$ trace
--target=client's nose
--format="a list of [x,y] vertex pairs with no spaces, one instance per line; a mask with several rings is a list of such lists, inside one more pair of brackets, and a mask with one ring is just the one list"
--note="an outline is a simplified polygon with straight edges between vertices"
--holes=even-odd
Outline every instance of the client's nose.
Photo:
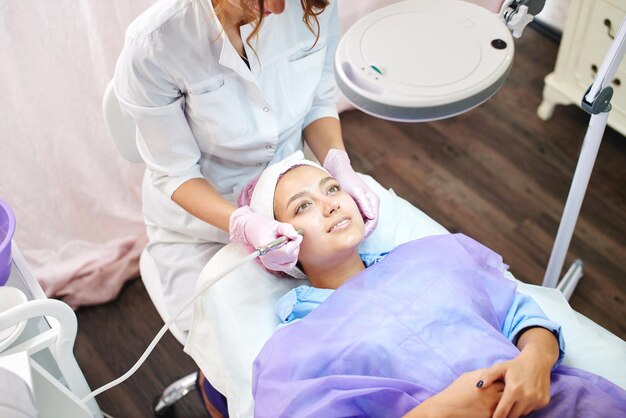
[[326,213],[330,215],[340,208],[340,205],[338,201],[334,199],[329,199],[326,205]]

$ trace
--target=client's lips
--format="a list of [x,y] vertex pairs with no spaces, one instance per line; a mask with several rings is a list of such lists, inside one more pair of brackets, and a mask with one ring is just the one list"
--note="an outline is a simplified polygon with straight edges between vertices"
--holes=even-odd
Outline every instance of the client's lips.
[[348,216],[343,216],[333,223],[330,227],[327,232],[329,233],[335,230],[344,228],[345,227],[349,225],[352,219]]

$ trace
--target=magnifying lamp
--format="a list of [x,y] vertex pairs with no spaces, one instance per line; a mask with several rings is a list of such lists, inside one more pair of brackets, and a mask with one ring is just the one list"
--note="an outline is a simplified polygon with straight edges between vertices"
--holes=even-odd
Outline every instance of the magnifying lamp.
[[511,9],[512,0],[505,1],[499,16],[475,4],[457,0],[409,0],[381,8],[358,21],[345,33],[338,46],[335,58],[335,77],[340,90],[355,107],[374,116],[395,121],[412,122],[436,120],[460,114],[481,104],[495,94],[504,82],[512,66],[514,47],[511,29],[518,35],[531,18],[528,13],[528,6],[522,4],[518,9]]
[[[543,8],[546,0],[504,0],[498,15],[475,4],[456,0],[407,0],[378,10],[361,19],[350,28],[339,43],[335,58],[335,75],[339,88],[355,107],[373,116],[394,121],[409,122],[430,121],[454,116],[478,106],[496,93],[503,83],[511,68],[514,51],[512,35],[519,38],[523,29]],[[592,114],[543,282],[543,286],[559,288],[568,300],[582,275],[582,261],[576,261],[557,285],[559,273],[562,269],[611,107],[612,90],[609,84],[626,54],[626,20],[625,18],[593,83],[582,99],[582,108]]]

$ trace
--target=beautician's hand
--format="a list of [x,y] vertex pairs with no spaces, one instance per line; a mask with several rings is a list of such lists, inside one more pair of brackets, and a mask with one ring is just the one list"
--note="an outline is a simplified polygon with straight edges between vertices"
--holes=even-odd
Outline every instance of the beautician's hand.
[[257,248],[270,242],[282,236],[286,236],[290,239],[286,244],[259,257],[263,265],[269,270],[286,272],[294,268],[297,263],[300,245],[302,238],[291,224],[279,222],[267,216],[255,213],[251,210],[249,206],[242,206],[233,212],[230,218],[229,224],[230,236],[231,241],[241,242],[252,247]]
[[529,347],[519,354],[515,359],[497,364],[485,370],[480,379],[483,383],[481,390],[489,388],[495,382],[504,382],[504,391],[501,399],[494,413],[492,418],[517,418],[528,414],[547,405],[550,399],[550,373],[554,361],[541,361],[545,357],[544,353],[535,352],[534,348]]
[[497,405],[501,398],[504,385],[499,382],[492,383],[489,388],[477,388],[476,383],[486,370],[482,369],[463,374],[442,391],[423,402],[404,416],[403,418],[420,418],[424,417],[451,418],[487,418],[491,417]]
[[323,167],[338,181],[344,191],[350,195],[355,201],[365,219],[365,237],[369,236],[375,229],[378,222],[379,206],[380,202],[379,198],[356,173],[352,167],[348,156],[345,151],[336,149],[331,149],[327,154],[323,163]]

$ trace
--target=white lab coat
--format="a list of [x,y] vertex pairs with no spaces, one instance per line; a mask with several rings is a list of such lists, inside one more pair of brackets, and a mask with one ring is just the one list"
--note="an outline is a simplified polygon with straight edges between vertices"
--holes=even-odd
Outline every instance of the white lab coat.
[[147,223],[176,232],[172,237],[164,231],[158,239],[168,241],[222,241],[223,237],[207,224],[194,218],[170,200],[172,193],[183,183],[192,178],[204,177],[227,199],[234,201],[245,183],[258,174],[270,163],[281,159],[302,148],[301,131],[311,122],[322,117],[337,117],[336,104],[337,92],[332,69],[334,52],[339,36],[336,2],[332,3],[320,17],[320,39],[312,49],[315,37],[302,22],[302,10],[299,1],[287,1],[284,14],[267,16],[252,49],[245,43],[253,25],[242,25],[241,34],[251,66],[250,71],[225,35],[209,0],[161,0],[135,20],[127,30],[125,46],[116,66],[114,88],[124,111],[136,121],[138,128],[138,147],[147,167],[147,180],[144,185],[144,210]]
[[[252,25],[241,26],[241,35],[251,68],[247,67],[226,36],[209,0],[160,0],[137,18],[127,29],[125,44],[115,70],[114,89],[123,110],[135,120],[138,128],[137,145],[147,166],[143,187],[143,209],[150,242],[148,249],[155,248],[154,255],[165,290],[165,302],[173,313],[191,295],[198,275],[204,264],[217,251],[216,244],[228,242],[228,234],[192,216],[171,200],[171,194],[188,179],[204,177],[227,199],[234,202],[245,183],[256,176],[269,164],[282,159],[303,147],[301,131],[311,122],[322,117],[338,117],[336,108],[337,90],[333,74],[334,52],[339,39],[339,25],[336,0],[319,16],[320,34],[318,42],[302,20],[303,12],[299,1],[288,0],[283,14],[266,16],[256,39],[251,40],[253,50],[245,41],[253,29]],[[204,250],[204,257],[191,253]],[[178,323],[185,328],[188,318]]]

